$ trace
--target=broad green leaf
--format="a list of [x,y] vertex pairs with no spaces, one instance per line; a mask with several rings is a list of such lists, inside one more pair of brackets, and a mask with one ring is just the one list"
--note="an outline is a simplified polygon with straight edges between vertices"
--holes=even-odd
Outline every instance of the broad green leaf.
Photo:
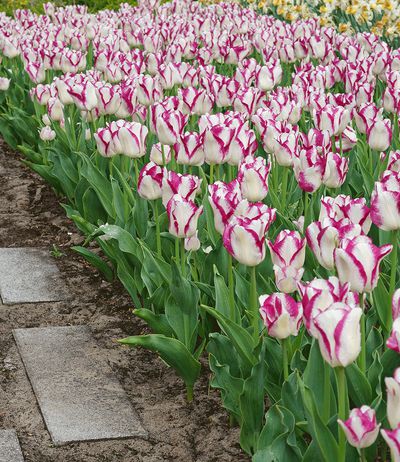
[[140,346],[155,352],[159,354],[162,359],[170,366],[175,369],[177,373],[183,380],[188,388],[193,388],[194,385],[200,373],[200,364],[180,341],[176,339],[167,337],[160,334],[149,334],[151,335],[135,336],[126,338],[118,341],[122,344],[125,344],[134,347]]
[[141,308],[133,311],[134,314],[145,321],[149,326],[152,329],[153,333],[160,334],[164,335],[168,337],[173,337],[173,333],[172,329],[167,320],[166,316],[161,314],[156,314],[147,309]]
[[212,353],[209,356],[209,364],[210,368],[213,373],[213,376],[210,382],[210,386],[214,388],[220,389],[222,401],[224,406],[231,414],[235,415],[236,419],[240,421],[240,410],[239,408],[240,396],[243,390],[244,379],[243,379],[232,376],[228,365],[219,363],[216,357]]
[[203,309],[217,320],[221,328],[229,338],[243,361],[246,368],[250,368],[256,364],[257,360],[253,353],[256,345],[252,336],[241,326],[235,323],[214,309],[201,304]]
[[81,246],[72,246],[71,249],[83,256],[88,262],[99,270],[104,276],[106,280],[110,282],[114,279],[114,275],[112,269],[100,256],[86,248]]
[[360,407],[365,404],[369,405],[372,400],[372,393],[371,386],[368,380],[356,364],[354,363],[345,368],[347,382],[350,398],[356,407]]
[[251,375],[245,380],[242,393],[240,396],[240,412],[241,416],[240,421],[241,428],[240,439],[241,446],[247,453],[252,454],[256,451],[260,433],[263,427],[264,411],[265,407],[264,403],[265,397],[264,385],[266,377],[265,357],[266,351],[266,343],[264,342],[259,355],[258,361],[251,370]]

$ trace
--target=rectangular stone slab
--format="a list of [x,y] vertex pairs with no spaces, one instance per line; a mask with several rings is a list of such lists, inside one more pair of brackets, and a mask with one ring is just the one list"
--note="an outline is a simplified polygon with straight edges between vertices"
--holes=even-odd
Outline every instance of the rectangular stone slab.
[[133,437],[146,437],[147,433],[143,428],[126,394],[113,372],[107,361],[106,351],[98,348],[88,326],[76,326],[72,327],[60,327],[17,329],[12,331],[43,416],[48,430],[55,445],[60,445],[72,442]]
[[0,430],[0,462],[24,462],[24,460],[18,439],[15,430]]
[[48,250],[32,248],[0,248],[0,293],[3,304],[31,303],[56,301],[65,300],[70,298],[64,283],[60,275],[58,268],[52,260]]

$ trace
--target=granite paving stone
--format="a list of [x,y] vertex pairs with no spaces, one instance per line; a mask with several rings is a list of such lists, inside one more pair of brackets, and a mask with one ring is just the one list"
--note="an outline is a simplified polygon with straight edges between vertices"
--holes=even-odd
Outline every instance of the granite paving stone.
[[0,430],[0,462],[24,462],[24,460],[18,439],[17,435],[15,431],[11,429],[9,430]]
[[127,396],[108,363],[104,350],[98,347],[88,326],[69,326],[65,327],[54,327],[19,329],[12,331],[48,430],[55,445],[62,445],[70,442],[134,437],[146,437],[147,433],[142,426],[137,414]]
[[56,265],[52,259],[48,250],[33,248],[0,248],[0,293],[3,304],[11,304],[45,302],[68,300],[70,296],[64,282]]

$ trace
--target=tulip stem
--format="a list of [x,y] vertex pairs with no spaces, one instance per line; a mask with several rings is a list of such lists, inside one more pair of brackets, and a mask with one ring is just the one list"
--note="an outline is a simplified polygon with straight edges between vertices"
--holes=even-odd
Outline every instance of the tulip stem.
[[181,256],[180,254],[181,259],[181,263],[182,275],[185,275],[186,266],[185,255],[185,240],[183,239],[181,239]]
[[397,267],[398,245],[398,230],[393,230],[391,233],[391,240],[393,247],[391,255],[391,267],[390,282],[389,299],[389,303],[390,319],[391,317],[391,307],[392,299],[395,289],[396,283]]
[[137,158],[134,158],[135,175],[136,179],[136,185],[138,188],[139,175],[138,162]]
[[365,455],[365,450],[366,449],[362,448],[360,450],[360,462],[367,462],[366,453]]
[[330,367],[328,363],[324,362],[324,393],[323,414],[323,418],[325,423],[328,423],[330,416],[330,411],[331,393],[330,372]]
[[[342,367],[336,367],[335,369],[337,382],[338,400],[338,418],[343,421],[347,420],[346,419],[346,382],[345,369]],[[338,462],[345,462],[346,452],[346,437],[343,429],[339,425],[339,445]]]
[[162,254],[161,251],[161,239],[160,230],[159,213],[157,199],[153,201],[154,207],[154,217],[156,229],[156,243],[157,253],[160,258]]
[[288,175],[289,171],[287,167],[283,167],[282,184],[282,195],[281,200],[282,208],[282,212],[284,211],[286,207],[287,187],[288,179]]
[[179,238],[176,238],[175,241],[175,257],[176,263],[179,267],[180,261],[180,245]]
[[210,171],[209,180],[209,184],[213,184],[214,180],[214,164],[210,164]]
[[228,282],[229,296],[230,318],[232,321],[236,321],[235,310],[234,286],[233,266],[233,263],[231,254],[228,251]]
[[258,321],[258,304],[257,295],[256,272],[256,267],[254,266],[250,268],[251,277],[250,290],[250,309],[252,318],[253,330],[253,335],[256,342],[258,342],[258,338],[259,334],[258,329],[259,322]]
[[282,338],[281,344],[282,348],[283,364],[283,370],[284,378],[285,382],[288,378],[289,376],[288,355],[288,343],[289,339],[287,338],[283,339]]
[[364,313],[365,307],[365,294],[363,293],[359,295],[360,299],[360,306],[363,312],[360,322],[361,336],[361,351],[358,362],[361,371],[365,376],[366,370],[366,325],[365,327],[366,322],[366,318]]

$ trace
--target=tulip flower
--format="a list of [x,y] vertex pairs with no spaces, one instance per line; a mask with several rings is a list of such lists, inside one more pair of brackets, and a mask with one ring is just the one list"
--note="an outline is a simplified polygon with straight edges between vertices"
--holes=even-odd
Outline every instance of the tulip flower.
[[274,244],[270,241],[267,242],[271,255],[275,277],[276,284],[279,290],[285,293],[290,293],[295,291],[303,275],[304,272],[303,265],[304,267],[306,240],[296,231],[282,230],[277,236]]
[[379,247],[375,246],[370,238],[366,236],[357,236],[350,239],[346,238],[342,239],[340,246],[334,250],[334,260],[339,279],[343,283],[349,282],[351,290],[359,293],[370,292],[375,288],[378,282],[379,274],[379,266],[382,259],[391,252],[393,246],[389,244]]
[[325,157],[318,154],[316,147],[306,150],[301,150],[300,153],[293,158],[294,173],[300,188],[306,192],[314,192],[321,186],[323,177],[325,170],[325,165],[326,161]]
[[197,228],[198,217],[203,213],[203,207],[197,207],[195,203],[191,200],[186,199],[178,194],[174,194],[169,201],[166,208],[169,221],[169,232],[174,236],[180,238],[189,238],[195,235]]
[[371,218],[374,224],[385,231],[391,231],[400,229],[400,173],[386,171],[379,182],[376,182],[371,197]]
[[164,175],[164,169],[153,162],[150,162],[141,169],[139,176],[137,187],[137,191],[140,196],[145,199],[150,200],[155,200],[162,197],[162,187]]
[[321,266],[329,270],[333,269],[335,265],[334,258],[334,254],[335,250],[340,244],[343,239],[349,239],[361,235],[362,231],[361,227],[345,220],[335,220],[327,217],[320,221],[314,222],[309,225],[306,230],[306,234],[307,242]]
[[295,301],[291,296],[281,293],[275,293],[270,295],[263,295],[259,297],[260,311],[261,316],[270,336],[280,339],[284,339],[292,335],[296,336],[301,325],[302,313],[302,308],[300,303]]
[[42,128],[39,133],[40,139],[44,141],[50,141],[54,140],[56,136],[56,132],[49,127],[50,126],[46,126]]
[[236,260],[245,265],[252,267],[256,266],[264,260],[266,255],[265,244],[265,235],[270,224],[261,219],[252,219],[244,217],[232,217],[226,226],[223,235],[223,244],[228,251]]
[[391,428],[396,429],[400,424],[400,368],[397,368],[394,372],[393,377],[386,377],[385,379],[387,399],[387,418]]
[[243,197],[251,201],[260,201],[264,199],[268,192],[268,177],[270,170],[270,164],[268,164],[264,158],[260,157],[253,158],[247,156],[239,166],[238,177],[237,177]]
[[391,334],[386,343],[386,346],[390,349],[398,353],[400,353],[400,318],[396,318],[393,323]]
[[400,424],[395,429],[391,430],[383,429],[381,430],[381,434],[384,439],[389,447],[391,451],[392,462],[400,462]]
[[320,130],[326,130],[331,136],[335,136],[341,134],[345,129],[350,121],[350,114],[348,110],[341,106],[327,105],[319,111],[314,110],[313,114],[314,120],[316,127]]
[[392,319],[395,320],[400,317],[400,288],[394,292],[392,299]]
[[89,80],[81,84],[76,84],[71,88],[68,91],[71,96],[73,101],[79,110],[86,111],[90,111],[94,109],[97,105],[97,101],[96,88]]
[[338,302],[333,304],[327,309],[321,312],[314,317],[314,324],[317,332],[317,336],[321,353],[325,361],[332,367],[346,367],[356,360],[361,350],[361,340],[360,321],[362,314],[362,309],[358,307],[351,307],[342,302]]
[[0,77],[0,91],[7,91],[9,87],[10,83],[10,79],[8,79],[4,77]]
[[187,132],[178,137],[178,142],[174,145],[175,157],[178,164],[198,166],[203,164],[205,159],[203,146],[204,140],[204,134],[199,134],[195,132]]
[[148,131],[147,127],[136,122],[124,122],[120,121],[120,127],[116,134],[114,141],[117,153],[119,153],[132,158],[138,158],[144,156],[146,152],[146,139]]
[[358,294],[349,291],[349,284],[341,284],[337,277],[332,276],[327,279],[314,279],[307,283],[298,283],[298,290],[301,296],[301,300],[303,308],[304,323],[310,335],[317,338],[318,332],[314,324],[314,317],[327,309],[333,304],[339,302],[346,304],[347,306],[354,307],[358,306],[359,302]]
[[344,181],[345,181],[349,166],[349,158],[341,157],[338,153],[329,152],[326,156],[326,162],[325,169],[322,181],[323,181],[323,184],[329,188],[337,188],[343,185]]
[[237,207],[242,200],[242,196],[239,181],[235,180],[229,183],[225,183],[221,181],[218,181],[208,186],[209,196],[209,201],[213,211],[215,228],[219,234],[223,235],[226,226],[230,219],[234,214]]
[[150,152],[150,160],[155,163],[162,166],[167,164],[171,161],[172,155],[171,151],[171,147],[167,145],[161,145],[161,143],[154,143]]
[[348,224],[360,225],[363,233],[368,235],[371,225],[370,210],[366,204],[366,200],[363,198],[358,198],[354,199],[348,196],[342,194],[333,198],[328,196],[321,198],[321,206],[319,220],[322,221],[326,218],[329,218],[335,221]]
[[367,138],[367,142],[372,150],[381,151],[385,151],[390,146],[392,138],[392,132],[391,123],[389,119],[376,118],[366,129]]
[[395,172],[400,172],[400,151],[398,150],[396,151],[391,151],[389,155],[389,157],[387,169],[388,170]]
[[270,91],[281,81],[283,73],[279,60],[277,60],[266,64],[266,65],[258,67],[255,74],[256,86],[263,91]]
[[47,103],[47,110],[49,118],[54,121],[60,121],[64,119],[64,106],[62,102],[56,97],[50,97]]
[[380,423],[378,426],[376,419],[375,410],[365,405],[360,408],[355,408],[350,411],[349,418],[345,421],[339,419],[338,422],[342,428],[350,445],[359,449],[363,449],[372,445],[377,439],[379,433]]
[[168,111],[166,110],[156,117],[155,124],[155,130],[159,140],[161,144],[169,145],[172,146],[178,141],[179,137],[182,133],[185,126],[187,122],[187,116],[183,115],[180,111]]
[[155,102],[160,100],[162,96],[162,90],[160,84],[159,79],[143,74],[141,74],[136,82],[137,88],[137,98],[140,104],[145,106],[149,106]]
[[231,154],[230,148],[233,140],[237,132],[237,129],[222,125],[213,125],[205,132],[204,147],[205,161],[210,165],[226,163],[228,161]]
[[184,175],[177,173],[173,171],[169,171],[164,174],[162,188],[162,201],[165,208],[171,197],[177,194],[181,196],[186,200],[194,200],[195,196],[200,190],[202,180],[194,175]]

